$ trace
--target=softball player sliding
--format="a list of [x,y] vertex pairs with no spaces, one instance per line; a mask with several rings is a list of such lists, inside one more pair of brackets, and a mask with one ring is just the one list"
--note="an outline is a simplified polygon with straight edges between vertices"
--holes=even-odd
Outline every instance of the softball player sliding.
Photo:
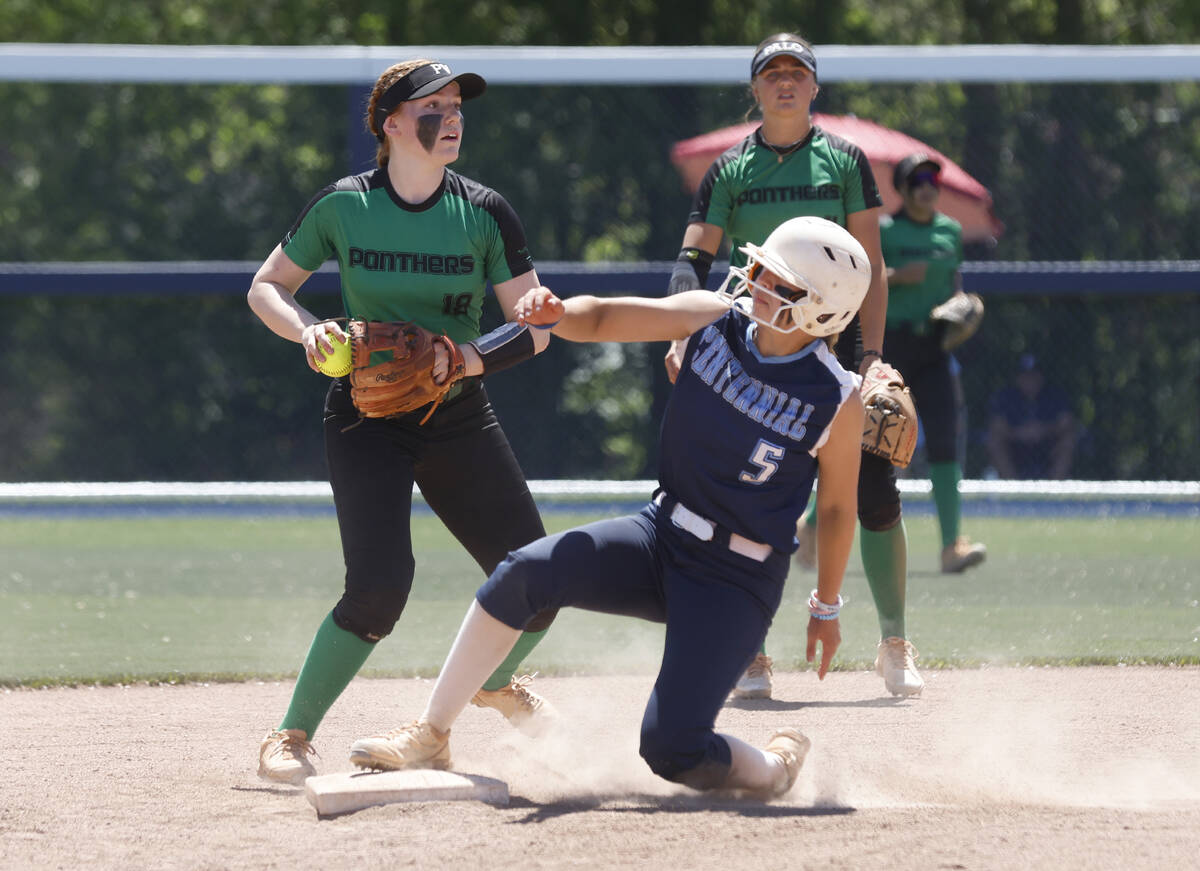
[[529,292],[518,305],[517,317],[573,341],[686,341],[682,364],[662,424],[658,491],[636,515],[601,521],[537,541],[510,554],[477,593],[420,720],[353,744],[350,761],[363,768],[448,767],[450,727],[482,681],[501,663],[536,613],[568,606],[666,623],[663,662],[643,717],[640,752],[651,769],[663,778],[699,789],[734,789],[765,797],[781,795],[794,783],[810,742],[796,729],[777,730],[764,750],[713,730],[718,713],[737,679],[758,650],[780,602],[797,521],[810,496],[818,460],[822,466],[817,498],[820,543],[817,587],[810,598],[807,655],[811,662],[821,647],[820,677],[824,678],[839,642],[840,587],[852,543],[863,415],[858,376],[842,369],[826,341],[852,321],[870,282],[870,263],[862,246],[840,226],[809,216],[786,221],[760,246],[745,244],[746,267],[736,267],[719,293],[691,292],[660,299],[575,297],[563,302],[543,287]]
[[[513,549],[543,536],[544,529],[522,473],[477,376],[523,361],[546,346],[549,337],[512,322],[480,337],[479,317],[488,281],[506,310],[538,283],[519,218],[501,195],[446,168],[457,158],[463,134],[462,101],[482,94],[485,80],[469,72],[455,76],[447,65],[421,59],[393,65],[378,78],[369,100],[366,123],[378,140],[378,170],[343,179],[318,193],[259,270],[247,295],[253,311],[278,335],[304,345],[311,368],[333,350],[328,337],[345,338],[338,324],[319,320],[294,299],[303,282],[331,256],[338,260],[346,315],[367,320],[410,320],[461,343],[467,373],[425,422],[426,409],[389,418],[359,418],[345,377],[332,382],[324,415],[326,450],[346,569],[344,594],[317,630],[282,722],[261,741],[258,774],[265,779],[298,784],[314,773],[312,738],[319,723],[381,639],[391,632],[406,604],[415,571],[409,524],[413,484],[487,574]],[[549,611],[528,624],[528,632],[473,700],[498,709],[516,725],[535,731],[550,711],[513,673],[554,617]]]
[[[732,264],[743,263],[740,247],[746,240],[762,238],[783,220],[798,215],[819,216],[845,226],[867,252],[872,268],[871,282],[854,329],[846,330],[836,348],[843,367],[863,372],[871,365],[880,366],[889,293],[881,253],[877,210],[882,204],[869,162],[857,146],[814,126],[809,109],[818,92],[816,59],[809,43],[793,33],[778,33],[758,45],[751,63],[751,89],[764,118],[760,128],[713,162],[697,191],[669,289],[670,294],[703,287],[724,235],[730,236]],[[905,637],[905,609],[907,541],[894,469],[888,460],[864,452],[858,491],[861,556],[878,615],[882,636],[875,665],[889,692],[899,695],[918,695],[924,685],[914,663],[916,653]],[[739,682],[734,696],[770,697],[771,660],[763,649]],[[797,527],[799,563],[810,566],[815,542],[814,513]],[[682,344],[675,343],[664,361],[670,377],[678,370]]]

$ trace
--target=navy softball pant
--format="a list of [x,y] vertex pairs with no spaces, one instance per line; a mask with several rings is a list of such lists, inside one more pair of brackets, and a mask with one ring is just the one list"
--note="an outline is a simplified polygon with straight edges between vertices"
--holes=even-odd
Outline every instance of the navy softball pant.
[[667,625],[660,671],[644,713],[639,751],[656,775],[699,789],[717,788],[726,780],[731,760],[728,744],[714,732],[716,718],[729,692],[762,645],[781,596],[788,568],[788,555],[775,552],[762,564],[677,529],[652,502],[636,515],[601,521],[542,539],[508,555],[476,595],[486,612],[512,628],[524,629],[535,614],[569,606],[605,613],[635,617]]

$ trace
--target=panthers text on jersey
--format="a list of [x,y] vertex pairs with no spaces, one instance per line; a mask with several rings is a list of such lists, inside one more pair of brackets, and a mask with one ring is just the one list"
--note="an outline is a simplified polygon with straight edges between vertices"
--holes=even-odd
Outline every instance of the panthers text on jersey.
[[446,168],[442,185],[425,203],[409,204],[397,195],[384,168],[345,178],[317,193],[281,242],[284,252],[300,267],[313,272],[332,255],[339,261],[344,309],[348,317],[385,321],[410,320],[461,343],[479,337],[479,322],[487,282],[500,283],[530,271],[534,267],[520,220],[505,199],[493,190]]

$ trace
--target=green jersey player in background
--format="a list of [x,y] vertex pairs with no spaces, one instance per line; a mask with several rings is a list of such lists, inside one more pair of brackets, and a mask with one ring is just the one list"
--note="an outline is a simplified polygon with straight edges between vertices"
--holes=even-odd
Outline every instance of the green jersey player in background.
[[896,165],[893,181],[902,198],[902,208],[881,225],[881,242],[891,289],[885,338],[890,360],[901,370],[914,397],[921,422],[942,543],[941,570],[946,573],[959,573],[985,560],[986,548],[960,534],[961,509],[958,484],[963,472],[958,455],[963,400],[957,365],[943,343],[944,327],[930,318],[932,310],[962,292],[960,267],[963,260],[962,229],[956,220],[936,210],[939,193],[941,164],[926,153],[913,153]]

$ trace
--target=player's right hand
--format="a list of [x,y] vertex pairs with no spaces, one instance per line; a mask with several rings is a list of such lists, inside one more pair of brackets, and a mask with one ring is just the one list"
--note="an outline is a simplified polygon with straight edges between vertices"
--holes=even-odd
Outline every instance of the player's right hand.
[[317,366],[317,361],[323,361],[333,354],[334,349],[331,339],[343,344],[348,338],[343,328],[335,321],[319,321],[305,326],[301,333],[300,344],[304,347],[309,368],[316,372],[321,372]]
[[541,286],[527,291],[517,302],[514,308],[514,315],[517,322],[524,325],[548,327],[556,323],[565,315],[565,304],[547,287]]
[[810,663],[814,661],[818,644],[821,648],[821,659],[817,677],[822,680],[828,672],[837,649],[840,645],[841,640],[839,620],[835,618],[831,620],[820,620],[815,617],[810,617],[807,632],[806,660]]
[[669,381],[673,384],[676,380],[679,373],[686,344],[686,340],[674,340],[671,344],[664,358],[664,363]]

